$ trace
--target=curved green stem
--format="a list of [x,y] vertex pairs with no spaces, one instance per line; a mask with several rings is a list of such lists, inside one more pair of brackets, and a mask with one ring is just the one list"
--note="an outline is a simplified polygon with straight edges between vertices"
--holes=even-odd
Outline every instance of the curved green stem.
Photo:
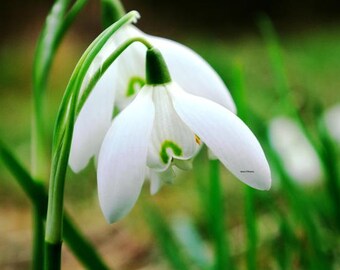
[[[247,270],[256,270],[257,246],[258,240],[257,229],[257,225],[255,213],[255,206],[254,208],[255,200],[254,196],[255,191],[246,185],[245,190],[245,220],[246,224],[247,246]],[[234,88],[233,96],[237,106],[238,116],[247,124],[250,113],[248,109],[246,98],[245,88],[244,71],[243,66],[239,63],[235,63],[232,70],[233,78],[233,90]]]
[[135,20],[138,15],[136,12],[131,12],[106,30],[92,43],[83,55],[77,65],[72,75],[64,95],[58,115],[54,133],[54,137],[52,163],[48,203],[46,226],[45,245],[46,256],[47,260],[45,264],[45,269],[55,269],[54,266],[57,263],[51,258],[60,258],[62,239],[63,209],[64,187],[73,131],[74,123],[76,115],[76,108],[81,85],[90,66],[93,60],[105,44],[108,39],[122,26]]
[[214,269],[230,269],[230,270],[234,268],[230,254],[229,242],[228,235],[225,229],[224,218],[225,214],[223,210],[223,200],[221,188],[220,177],[220,166],[218,160],[209,160],[209,180],[210,184],[209,197],[209,210],[210,216],[209,218],[211,231],[214,242],[215,254],[215,262]]
[[97,70],[92,77],[85,89],[79,101],[77,108],[77,115],[78,115],[89,95],[96,84],[100,78],[111,65],[121,54],[123,52],[131,45],[136,42],[139,42],[146,46],[149,49],[153,47],[148,41],[143,38],[139,37],[135,37],[130,39],[125,42],[114,51],[104,62]]
[[254,197],[254,191],[253,189],[249,187],[245,187],[245,212],[246,224],[247,246],[247,269],[250,270],[256,270],[257,268],[256,258],[257,250],[257,244],[258,240],[255,211],[254,202],[255,202]]
[[[84,6],[87,0],[77,0],[69,15],[64,18],[70,2],[69,0],[57,0],[54,4],[47,18],[43,29],[38,39],[33,66],[33,93],[34,91],[32,122],[32,142],[31,161],[32,173],[35,179],[41,182],[47,178],[47,170],[48,166],[45,147],[46,143],[43,114],[44,115],[44,95],[46,91],[46,87],[52,64],[56,51],[60,44],[62,39],[70,26],[78,14]],[[33,213],[33,240],[32,269],[43,269],[44,247],[44,222],[37,209],[34,206]]]
[[[14,156],[0,141],[0,159],[8,169],[27,196],[42,219],[40,220],[46,220],[47,204],[47,195],[43,186],[35,181]],[[71,250],[83,265],[87,269],[105,270],[109,269],[102,260],[95,249],[90,242],[88,242],[77,227],[73,223],[69,216],[65,212],[63,227],[65,241]]]
[[125,11],[123,6],[119,0],[101,0],[102,16],[102,23],[104,28],[108,27],[110,25],[114,22],[119,20],[120,18],[124,16],[126,12]]
[[54,129],[52,151],[52,153],[56,153],[55,148],[59,145],[61,141],[61,137],[63,133],[67,115],[69,111],[68,112],[68,107],[72,93],[75,88],[77,77],[80,72],[84,77],[93,60],[111,36],[120,28],[124,25],[131,23],[135,21],[139,18],[139,14],[135,11],[131,11],[123,17],[118,21],[102,32],[90,45],[84,53],[78,62],[71,76],[71,78],[68,84],[61,102],[58,113]]
[[37,270],[42,270],[43,268],[44,256],[44,232],[45,228],[44,225],[44,221],[37,207],[33,206],[32,215],[33,236],[33,240],[32,261],[32,269]]

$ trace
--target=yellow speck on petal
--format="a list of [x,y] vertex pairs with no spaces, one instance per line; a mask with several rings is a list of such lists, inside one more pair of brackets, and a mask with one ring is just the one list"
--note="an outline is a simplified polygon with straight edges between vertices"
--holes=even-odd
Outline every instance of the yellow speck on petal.
[[201,141],[200,137],[195,134],[195,140],[198,145],[202,144],[201,143]]

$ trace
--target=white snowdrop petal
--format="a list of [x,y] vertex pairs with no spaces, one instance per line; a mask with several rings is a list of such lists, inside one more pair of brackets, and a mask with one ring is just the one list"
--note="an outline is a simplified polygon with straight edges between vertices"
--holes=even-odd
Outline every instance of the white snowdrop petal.
[[325,111],[324,118],[325,118],[326,126],[331,137],[340,144],[340,104],[337,104]]
[[98,183],[98,190],[100,205],[107,221],[111,223],[126,215],[134,205],[138,197],[145,177],[147,150],[150,138],[152,126],[154,119],[154,109],[150,88],[143,88],[131,104],[115,118],[103,142],[99,155],[97,175]]
[[111,124],[111,122],[114,104],[115,94],[111,81],[114,74],[113,68],[110,67],[98,82],[89,96],[85,103],[76,120],[74,128],[70,154],[69,163],[72,170],[77,173],[86,167],[91,158],[98,155],[101,144],[105,135]]
[[[229,91],[220,77],[212,67],[199,55],[189,48],[177,42],[167,39],[145,34],[133,25],[127,25],[117,32],[116,36],[116,40],[122,41],[132,37],[141,37],[146,38],[149,42],[160,50],[168,66],[172,79],[178,83],[184,90],[192,94],[204,97],[222,105],[235,113],[236,107]],[[132,65],[133,68],[128,69],[128,77],[137,76],[145,77],[145,73],[144,69],[145,63],[145,48],[140,44],[133,44],[131,49],[128,49],[121,58],[123,65]],[[124,91],[120,90],[117,98],[120,108],[126,106],[130,99],[123,95]],[[125,85],[120,88],[125,89]],[[134,69],[134,72],[129,71]]]
[[202,140],[213,152],[226,167],[239,179],[252,187],[263,190],[268,190],[271,185],[271,178],[269,166],[263,151],[257,139],[247,126],[235,115],[220,105],[206,99],[189,94],[178,88],[173,88],[170,92],[173,98],[173,104],[176,111],[180,117]]
[[220,77],[212,67],[199,55],[189,48],[181,44],[171,40],[163,38],[147,35],[147,37],[153,45],[161,51],[168,66],[171,75],[174,81],[180,85],[186,92],[209,99],[225,107],[236,114],[236,107],[229,91]]
[[194,156],[199,149],[200,144],[197,143],[195,139],[195,135],[183,122],[178,116],[173,107],[172,102],[166,88],[171,88],[172,84],[163,86],[155,86],[153,89],[153,98],[155,106],[155,119],[151,137],[151,140],[148,153],[147,165],[151,168],[158,171],[163,171],[168,168],[173,158],[182,159],[188,159]]

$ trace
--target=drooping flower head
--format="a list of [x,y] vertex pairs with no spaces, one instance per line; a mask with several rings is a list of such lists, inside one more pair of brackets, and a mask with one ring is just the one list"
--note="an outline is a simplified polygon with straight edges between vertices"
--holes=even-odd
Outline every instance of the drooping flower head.
[[[147,51],[146,64],[146,84],[139,92],[131,103],[115,118],[102,143],[99,156],[97,173],[99,198],[101,207],[108,222],[114,222],[128,213],[135,203],[138,197],[147,172],[153,175],[167,175],[171,172],[172,166],[180,164],[194,157],[202,143],[206,144],[218,159],[240,180],[257,189],[266,190],[270,188],[271,181],[270,170],[261,146],[249,128],[232,112],[216,102],[200,96],[191,94],[183,90],[181,86],[172,80],[164,60],[158,50],[154,48]],[[157,177],[158,181],[162,181],[162,177]],[[212,85],[211,91],[215,90]]]
[[[85,168],[92,156],[97,158],[102,141],[111,124],[113,116],[114,107],[122,110],[133,100],[140,89],[145,83],[145,47],[139,43],[134,43],[117,59],[103,75],[91,93],[79,114],[75,124],[69,162],[73,171],[78,172]],[[172,76],[178,85],[187,92],[199,96],[209,99],[223,106],[233,112],[236,112],[234,103],[228,90],[221,79],[213,69],[197,54],[190,49],[174,41],[145,34],[132,25],[125,25],[113,35],[111,39],[107,42],[91,66],[87,77],[90,79],[93,73],[114,50],[125,41],[134,37],[141,37],[146,39],[160,50],[163,54]],[[83,88],[87,85],[87,80],[83,84]]]

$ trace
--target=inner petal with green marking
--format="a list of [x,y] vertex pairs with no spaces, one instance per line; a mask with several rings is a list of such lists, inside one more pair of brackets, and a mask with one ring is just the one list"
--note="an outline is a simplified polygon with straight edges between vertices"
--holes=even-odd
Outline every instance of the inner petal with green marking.
[[181,156],[183,152],[181,148],[175,143],[169,140],[165,140],[162,144],[160,154],[161,160],[162,160],[164,164],[168,164],[170,158],[169,155],[169,150],[172,151],[173,155],[177,156]]
[[131,77],[128,84],[127,89],[125,93],[125,96],[128,97],[135,95],[138,90],[142,88],[145,84],[145,80],[143,78],[136,76],[132,77]]
[[[159,172],[163,172],[168,169],[171,164],[177,160],[189,160],[197,153],[200,148],[199,139],[183,122],[179,117],[173,107],[170,95],[168,94],[166,86],[161,86],[153,88],[153,99],[155,107],[155,116],[147,158],[147,166]],[[179,166],[184,168],[189,167],[189,164],[180,163]]]

